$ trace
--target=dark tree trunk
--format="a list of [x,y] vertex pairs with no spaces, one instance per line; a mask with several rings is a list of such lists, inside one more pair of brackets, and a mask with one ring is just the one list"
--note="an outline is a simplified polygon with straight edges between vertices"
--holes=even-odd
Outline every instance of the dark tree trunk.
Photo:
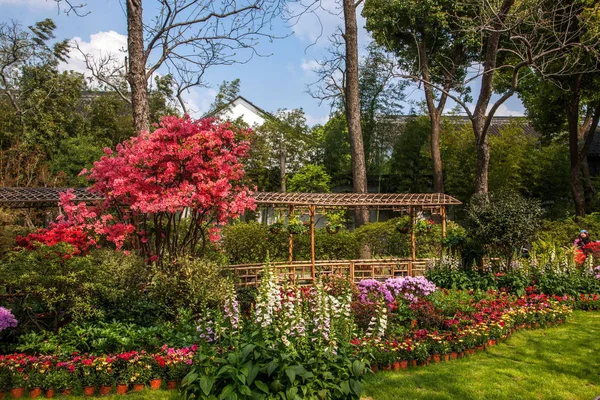
[[475,186],[475,194],[482,195],[487,195],[489,190],[488,183],[488,178],[490,155],[490,151],[487,131],[484,131],[482,120],[480,123],[474,123],[474,128],[476,139],[476,146],[477,150],[476,155]]
[[146,58],[144,50],[144,36],[142,14],[142,0],[127,0],[128,47],[128,54],[129,54],[127,79],[130,84],[134,127],[137,132],[149,129],[149,108],[146,73]]
[[[345,30],[344,34],[346,59],[345,60],[346,83],[345,88],[345,109],[351,146],[353,189],[354,193],[367,193],[367,183],[366,168],[361,123],[359,88],[358,34],[356,15],[356,8],[354,0],[343,0],[343,5],[345,25]],[[368,222],[369,218],[368,208],[356,209],[355,216],[355,225],[358,227]]]
[[281,143],[280,150],[279,158],[280,168],[280,192],[285,193],[287,189],[286,188],[286,183],[287,179],[286,174],[287,174],[286,167],[286,155],[285,151],[283,147],[283,143]]
[[431,149],[433,180],[433,191],[436,193],[444,193],[443,174],[443,170],[441,154],[440,147],[440,133],[441,129],[440,124],[440,117],[436,115],[436,117],[431,119]]
[[504,0],[496,17],[498,19],[492,23],[492,31],[487,38],[483,65],[484,71],[481,82],[481,86],[478,99],[471,119],[477,147],[477,157],[475,175],[475,194],[488,196],[488,176],[490,152],[489,150],[488,133],[490,123],[493,115],[486,116],[487,109],[493,92],[494,76],[496,72],[498,49],[501,37],[503,33],[503,24],[510,10],[514,4],[515,0]]
[[586,212],[585,207],[585,195],[582,182],[581,165],[579,146],[579,136],[580,132],[579,121],[580,91],[581,75],[575,81],[571,89],[572,96],[567,108],[567,114],[569,137],[570,173],[570,187],[575,207],[576,216],[581,217],[585,216]]
[[[446,93],[442,93],[438,106],[435,105],[435,98],[431,81],[426,44],[423,40],[419,44],[419,49],[420,53],[419,58],[421,72],[424,82],[424,90],[430,121],[431,132],[430,145],[432,161],[433,183],[433,191],[436,193],[443,193],[443,171],[440,147],[441,116],[446,102],[447,97]],[[425,35],[423,32],[422,36],[424,39]]]

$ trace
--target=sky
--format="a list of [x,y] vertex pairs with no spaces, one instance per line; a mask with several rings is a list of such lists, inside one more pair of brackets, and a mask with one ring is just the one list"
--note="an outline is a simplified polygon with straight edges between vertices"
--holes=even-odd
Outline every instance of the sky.
[[[318,79],[313,71],[317,61],[327,56],[328,38],[342,22],[340,9],[335,0],[322,0],[323,8],[315,14],[304,15],[292,25],[281,22],[273,29],[276,36],[286,37],[269,42],[264,41],[257,47],[262,57],[254,57],[247,63],[228,66],[215,66],[205,74],[206,87],[192,89],[185,96],[192,117],[200,117],[206,112],[213,101],[220,83],[238,78],[241,80],[241,95],[266,111],[274,112],[280,109],[303,108],[309,125],[326,122],[330,113],[330,106],[311,97],[306,88]],[[126,46],[126,21],[123,0],[74,0],[75,4],[86,3],[87,16],[67,15],[58,9],[54,0],[0,0],[1,21],[16,20],[27,26],[46,18],[52,18],[57,25],[57,39],[66,38],[77,42],[83,51],[96,56],[111,53],[124,58]],[[524,115],[523,107],[517,98],[513,97],[500,107],[496,115]],[[74,49],[68,62],[60,68],[87,73],[82,56]],[[407,102],[404,109],[407,113],[412,103],[422,98],[422,91],[414,86],[407,89]],[[362,53],[371,39],[364,28],[365,22],[359,15],[358,22],[360,28],[359,43]],[[155,0],[145,0],[144,16],[152,16]],[[475,82],[473,93],[479,88]],[[453,104],[449,103],[447,109],[452,108]]]

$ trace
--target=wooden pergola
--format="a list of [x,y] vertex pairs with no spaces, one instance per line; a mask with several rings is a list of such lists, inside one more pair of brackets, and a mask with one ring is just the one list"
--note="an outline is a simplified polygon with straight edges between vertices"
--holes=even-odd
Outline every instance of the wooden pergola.
[[[416,237],[414,229],[415,218],[418,211],[427,210],[438,213],[441,217],[442,231],[442,236],[446,237],[447,206],[462,204],[458,200],[448,195],[441,193],[408,194],[354,193],[291,193],[269,192],[256,192],[253,196],[257,205],[288,209],[288,216],[292,215],[295,209],[300,208],[308,209],[310,229],[311,271],[312,278],[315,279],[315,217],[317,209],[330,209],[334,208],[357,209],[363,208],[383,210],[407,211],[410,219],[411,249],[411,260],[416,261]],[[293,235],[289,233],[289,248],[288,263],[293,263]]]
[[[257,205],[265,207],[273,207],[287,210],[289,217],[297,209],[308,209],[310,227],[311,259],[310,263],[312,279],[315,279],[315,216],[318,209],[322,210],[339,208],[350,209],[363,208],[381,210],[406,211],[410,219],[411,247],[411,260],[416,261],[416,238],[414,228],[416,213],[420,211],[428,210],[441,216],[442,236],[446,237],[446,222],[447,206],[462,204],[458,200],[448,195],[440,193],[411,194],[351,193],[291,193],[269,192],[256,192],[251,195]],[[15,208],[33,208],[56,207],[61,193],[71,188],[17,188],[5,187],[0,189],[0,206]],[[92,193],[86,188],[73,188],[75,202],[94,202],[102,199],[102,197]],[[293,235],[289,234],[289,264],[293,263]]]

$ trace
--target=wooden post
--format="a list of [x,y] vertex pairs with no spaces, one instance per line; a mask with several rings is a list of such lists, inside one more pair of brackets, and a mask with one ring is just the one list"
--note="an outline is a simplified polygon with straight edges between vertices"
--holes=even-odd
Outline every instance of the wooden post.
[[446,237],[447,225],[446,206],[441,206],[440,209],[442,229],[442,238],[444,238]]
[[[293,260],[293,236],[290,232],[289,234],[288,245],[288,261],[290,265],[292,264]],[[293,205],[290,205],[288,211],[288,224],[293,214]]]
[[311,250],[311,272],[313,283],[315,282],[315,215],[316,207],[313,205],[309,206],[310,224],[310,238],[311,244],[310,242]]
[[414,209],[411,205],[409,208],[410,221],[411,239],[411,257],[412,261],[416,261],[416,238],[414,226],[415,222],[414,219]]

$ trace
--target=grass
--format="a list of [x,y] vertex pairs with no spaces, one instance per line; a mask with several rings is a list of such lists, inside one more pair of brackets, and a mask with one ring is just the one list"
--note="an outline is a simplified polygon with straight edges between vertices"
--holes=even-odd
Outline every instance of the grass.
[[498,399],[591,400],[600,395],[600,312],[587,312],[577,311],[569,320],[567,324],[538,330],[518,332],[507,341],[482,353],[477,353],[469,358],[396,372],[380,372],[367,378],[364,387],[363,399],[381,400],[414,399],[440,400],[445,399],[484,399],[489,400]]

